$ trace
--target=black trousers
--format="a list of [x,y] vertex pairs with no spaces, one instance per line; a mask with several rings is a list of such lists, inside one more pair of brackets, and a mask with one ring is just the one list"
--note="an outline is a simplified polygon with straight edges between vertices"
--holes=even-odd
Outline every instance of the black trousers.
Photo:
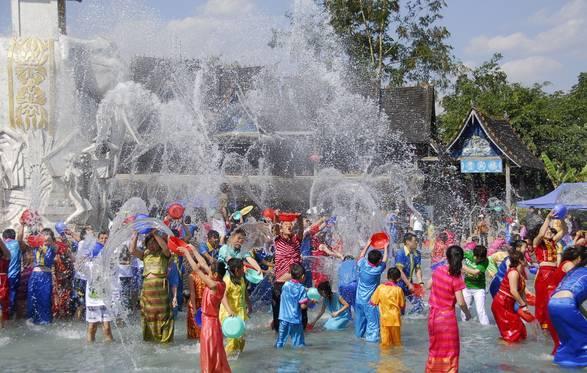
[[[272,329],[278,332],[279,328],[279,315],[280,305],[281,291],[284,283],[280,282],[273,282],[272,300],[272,304],[273,320]],[[305,331],[308,321],[307,309],[302,309],[302,324]]]

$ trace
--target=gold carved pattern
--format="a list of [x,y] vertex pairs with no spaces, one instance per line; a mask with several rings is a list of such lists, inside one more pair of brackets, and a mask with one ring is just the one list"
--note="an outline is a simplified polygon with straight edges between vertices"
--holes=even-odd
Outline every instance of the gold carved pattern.
[[53,91],[53,71],[54,65],[53,52],[54,40],[43,40],[32,37],[25,38],[12,38],[8,56],[8,79],[10,124],[12,128],[19,128],[24,130],[35,129],[48,129],[50,120],[49,113],[52,108],[47,106],[47,100],[46,88],[51,95]]

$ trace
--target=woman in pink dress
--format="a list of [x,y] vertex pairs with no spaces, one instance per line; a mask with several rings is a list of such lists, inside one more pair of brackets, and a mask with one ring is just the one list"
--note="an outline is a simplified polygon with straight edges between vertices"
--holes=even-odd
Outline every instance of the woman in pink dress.
[[[224,264],[219,262],[214,262],[209,268],[204,259],[192,245],[188,245],[189,248],[183,247],[182,252],[197,276],[199,276],[207,287],[204,289],[201,303],[202,315],[202,325],[200,333],[200,365],[202,373],[231,373],[223,343],[223,336],[221,326],[218,315],[220,306],[226,287],[223,278],[226,273],[226,269]],[[193,260],[192,255],[196,258],[197,263]]]
[[429,285],[431,292],[429,303],[430,307],[428,324],[429,336],[429,353],[425,372],[458,372],[460,348],[459,332],[455,310],[455,304],[458,303],[468,321],[471,316],[461,291],[466,287],[461,274],[462,264],[464,253],[461,247],[454,245],[447,248],[446,253],[447,265],[440,265],[433,272]]

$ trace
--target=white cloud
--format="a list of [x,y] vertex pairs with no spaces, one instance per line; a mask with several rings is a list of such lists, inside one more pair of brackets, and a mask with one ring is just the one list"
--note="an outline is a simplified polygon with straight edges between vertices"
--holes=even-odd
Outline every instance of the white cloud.
[[540,56],[532,56],[524,58],[518,59],[506,62],[501,67],[507,74],[510,80],[518,82],[530,84],[535,82],[548,81],[548,76],[562,68],[562,64],[556,60],[551,58]]
[[531,17],[531,20],[544,26],[546,29],[534,35],[529,35],[522,32],[515,32],[510,34],[491,36],[483,35],[474,37],[466,48],[466,52],[470,54],[501,52],[520,55],[529,54],[543,54],[569,50],[578,47],[583,48],[585,31],[587,27],[587,1],[579,0],[570,0],[559,10],[553,14],[544,8]]
[[255,9],[255,3],[251,0],[209,0],[201,7],[201,12],[203,15],[214,16],[232,16],[245,14],[249,13]]

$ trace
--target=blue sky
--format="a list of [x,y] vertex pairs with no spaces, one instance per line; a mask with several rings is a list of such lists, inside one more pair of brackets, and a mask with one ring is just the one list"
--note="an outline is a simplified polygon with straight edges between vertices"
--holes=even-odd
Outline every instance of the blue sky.
[[[581,0],[448,0],[448,7],[444,9],[444,23],[452,34],[450,42],[458,59],[471,67],[488,59],[495,51],[504,54],[503,67],[513,81],[519,81],[526,84],[547,81],[553,83],[548,90],[569,89],[575,82],[579,72],[586,71],[587,51],[583,45],[584,32],[587,28],[587,1]],[[69,33],[73,36],[86,38],[100,35],[106,38],[118,39],[117,43],[129,53],[155,54],[164,53],[165,48],[198,51],[209,53],[219,50],[234,59],[247,58],[242,50],[244,45],[266,44],[271,26],[283,26],[287,22],[283,16],[286,11],[292,7],[293,0],[85,0],[81,3],[68,2],[68,15]],[[9,0],[0,0],[0,32],[6,34],[10,32]],[[99,25],[96,19],[108,20]],[[135,4],[140,4],[140,12],[135,9]],[[110,9],[113,4],[117,9]],[[153,40],[150,44],[145,39]]]

